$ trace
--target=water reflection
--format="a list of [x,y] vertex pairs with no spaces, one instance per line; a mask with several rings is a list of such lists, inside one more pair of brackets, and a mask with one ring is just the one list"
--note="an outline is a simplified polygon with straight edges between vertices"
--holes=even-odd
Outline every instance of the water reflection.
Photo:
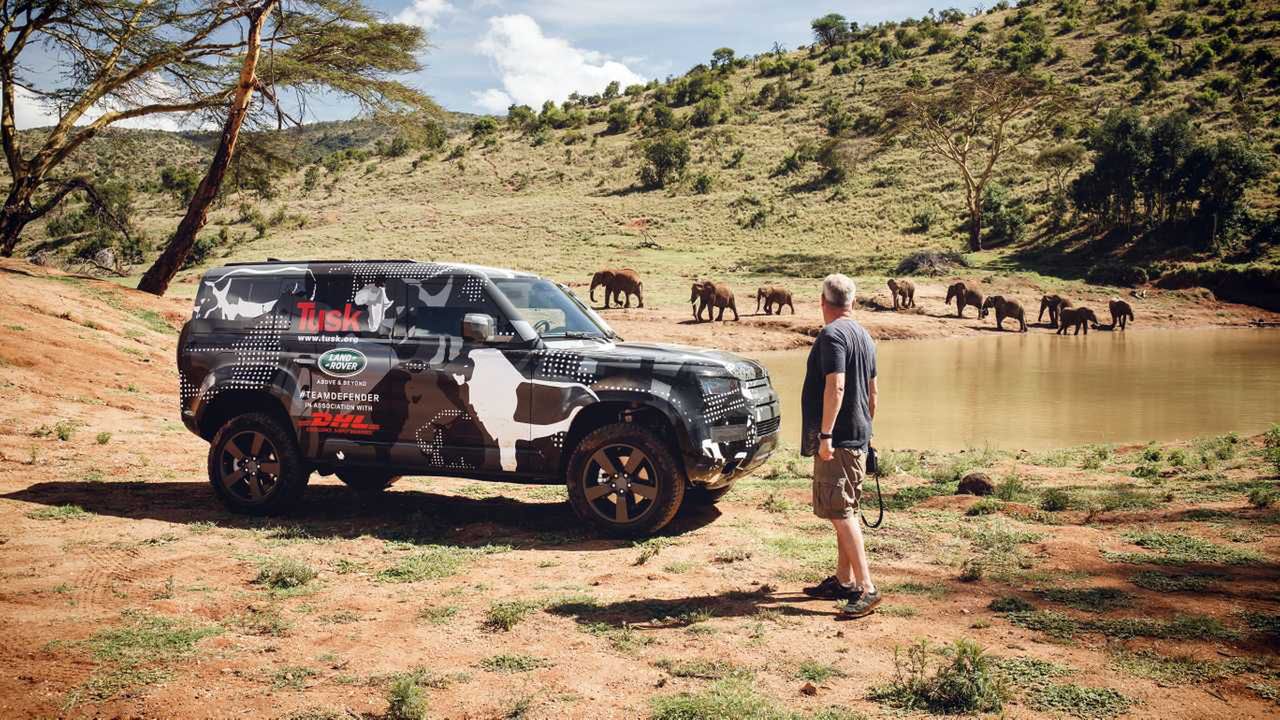
[[[1280,333],[1264,330],[1194,330],[1106,333],[1061,337],[1043,331],[986,338],[885,342],[878,346],[882,406],[875,423],[877,447],[940,449],[989,446],[1006,449],[1042,449],[1097,442],[1165,441],[1233,431],[1255,433],[1280,420]],[[783,397],[784,441],[795,445],[799,436],[799,397],[807,350],[759,354]]]

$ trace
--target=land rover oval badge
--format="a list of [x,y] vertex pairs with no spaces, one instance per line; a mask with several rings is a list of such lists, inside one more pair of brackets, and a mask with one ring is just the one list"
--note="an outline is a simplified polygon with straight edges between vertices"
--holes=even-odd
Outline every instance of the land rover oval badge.
[[349,377],[357,374],[364,370],[367,365],[367,358],[361,351],[351,348],[336,348],[324,352],[319,358],[317,362],[318,367],[327,375],[335,377]]

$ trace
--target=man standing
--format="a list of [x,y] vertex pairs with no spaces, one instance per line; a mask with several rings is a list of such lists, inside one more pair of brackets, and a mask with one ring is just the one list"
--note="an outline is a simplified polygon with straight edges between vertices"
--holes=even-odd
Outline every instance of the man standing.
[[851,318],[856,285],[842,273],[824,278],[820,303],[825,325],[819,333],[810,352],[802,394],[803,443],[802,454],[814,457],[813,486],[813,507],[816,515],[833,523],[837,538],[838,556],[835,574],[817,585],[803,589],[811,597],[843,601],[841,618],[855,618],[870,615],[882,600],[871,579],[859,519],[859,506],[877,399],[875,344],[865,329]]

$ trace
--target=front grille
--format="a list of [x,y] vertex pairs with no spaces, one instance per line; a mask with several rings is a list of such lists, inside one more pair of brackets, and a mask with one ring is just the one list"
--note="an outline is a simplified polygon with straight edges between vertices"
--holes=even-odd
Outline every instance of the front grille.
[[769,386],[769,377],[765,374],[764,376],[751,380],[747,380],[743,382],[744,387],[749,391]]
[[761,421],[757,424],[757,435],[762,437],[770,435],[778,432],[781,421],[781,416],[776,416],[769,419]]

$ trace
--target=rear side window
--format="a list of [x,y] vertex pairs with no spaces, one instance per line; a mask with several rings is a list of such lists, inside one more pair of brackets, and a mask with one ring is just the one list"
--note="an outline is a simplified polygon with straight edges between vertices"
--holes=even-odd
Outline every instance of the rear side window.
[[270,275],[233,270],[217,278],[201,280],[192,316],[198,320],[206,320],[224,323],[251,323],[267,316],[288,312],[288,301],[283,302],[287,288],[294,288],[298,283],[282,275]]

